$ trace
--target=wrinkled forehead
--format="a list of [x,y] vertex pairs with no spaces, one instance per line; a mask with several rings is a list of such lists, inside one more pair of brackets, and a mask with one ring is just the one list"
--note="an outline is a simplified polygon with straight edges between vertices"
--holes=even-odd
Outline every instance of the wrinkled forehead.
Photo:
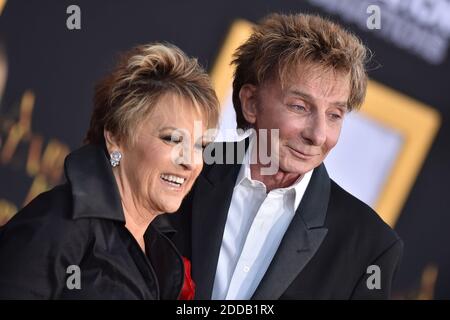
[[205,112],[196,102],[186,97],[176,94],[168,93],[161,97],[148,115],[148,121],[153,122],[156,127],[170,123],[180,126],[189,127],[193,125],[195,121],[202,121],[206,126],[207,118]]
[[326,83],[333,86],[338,86],[342,88],[350,87],[350,70],[340,70],[332,67],[318,63],[313,63],[303,62],[295,65],[283,68],[279,68],[277,73],[273,75],[279,79],[280,83],[283,88],[290,85],[297,83],[309,84],[314,83]]
[[269,78],[265,81],[264,85],[274,85],[280,88],[282,92],[286,92],[290,90],[299,90],[304,91],[313,95],[328,96],[334,96],[338,99],[347,101],[349,99],[351,87],[350,72],[346,70],[340,70],[317,63],[300,63],[289,68],[280,68],[272,72]]

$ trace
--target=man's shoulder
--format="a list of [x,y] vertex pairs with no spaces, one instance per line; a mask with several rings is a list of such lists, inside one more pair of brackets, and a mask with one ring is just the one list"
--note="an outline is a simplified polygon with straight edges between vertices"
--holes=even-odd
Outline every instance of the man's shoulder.
[[380,217],[374,209],[345,190],[331,179],[331,189],[326,224],[331,225],[341,231],[346,233],[354,239],[372,244],[377,243],[381,246],[386,247],[391,245],[400,239],[396,232]]

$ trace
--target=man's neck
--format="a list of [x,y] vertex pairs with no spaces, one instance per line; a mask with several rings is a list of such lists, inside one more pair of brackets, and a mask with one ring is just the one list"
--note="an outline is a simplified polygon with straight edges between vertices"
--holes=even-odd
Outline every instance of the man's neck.
[[[264,168],[267,170],[270,164],[266,165],[262,165],[260,160],[259,145],[259,135],[250,135],[250,142],[251,140],[250,146],[248,150],[248,162],[250,166],[250,170],[251,178],[255,180],[259,181],[265,184],[267,193],[275,189],[281,188],[285,188],[289,187],[295,183],[299,178],[302,175],[298,173],[290,173],[282,171],[280,167],[275,174],[265,175],[262,174]],[[252,163],[252,159],[256,159],[256,163]],[[270,148],[271,142],[268,147]]]
[[294,173],[287,173],[280,170],[274,175],[263,175],[261,174],[263,166],[258,163],[256,164],[250,164],[250,168],[251,178],[259,181],[265,184],[267,192],[271,191],[278,188],[285,188],[290,186],[294,184],[299,178],[302,174]]

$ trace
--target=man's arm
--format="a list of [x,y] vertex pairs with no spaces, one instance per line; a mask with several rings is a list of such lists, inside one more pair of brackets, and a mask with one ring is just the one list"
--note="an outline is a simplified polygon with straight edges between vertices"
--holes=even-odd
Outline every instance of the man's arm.
[[389,299],[390,297],[393,280],[400,263],[403,252],[403,242],[399,239],[395,242],[382,253],[368,266],[355,287],[351,296],[351,299]]

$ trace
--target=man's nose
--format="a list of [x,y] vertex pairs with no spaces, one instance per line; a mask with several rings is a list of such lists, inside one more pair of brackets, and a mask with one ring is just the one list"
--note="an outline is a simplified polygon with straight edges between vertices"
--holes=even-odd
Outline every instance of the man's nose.
[[324,144],[326,140],[326,132],[327,128],[326,115],[319,114],[315,114],[309,118],[308,123],[305,129],[302,133],[302,137],[310,144],[316,146],[320,146]]

